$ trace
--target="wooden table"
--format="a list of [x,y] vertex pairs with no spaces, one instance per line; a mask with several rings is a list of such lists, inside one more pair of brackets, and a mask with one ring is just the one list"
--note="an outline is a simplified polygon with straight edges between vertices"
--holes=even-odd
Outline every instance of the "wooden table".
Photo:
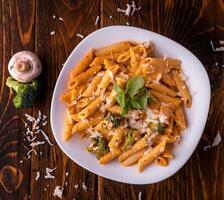
[[[199,200],[203,199],[218,200],[224,199],[224,151],[223,142],[216,147],[204,152],[203,147],[211,143],[219,130],[223,138],[224,126],[224,51],[215,51],[211,48],[210,41],[217,47],[224,46],[218,41],[224,39],[224,0],[150,0],[136,0],[136,7],[141,6],[140,10],[128,17],[123,13],[118,12],[116,8],[125,8],[128,1],[120,0],[1,0],[0,6],[0,119],[0,200],[35,199],[41,200],[58,199],[52,195],[57,184],[64,188],[63,199],[70,200],[75,199],[122,199],[138,199],[138,195],[142,194],[142,199],[184,200],[189,199]],[[36,117],[39,109],[47,115],[49,120],[51,98],[55,83],[66,59],[70,53],[82,39],[75,35],[79,33],[85,36],[98,29],[110,25],[124,25],[129,24],[133,26],[141,27],[167,36],[182,44],[194,53],[203,63],[209,75],[212,89],[211,105],[207,124],[199,144],[196,150],[187,163],[178,173],[160,183],[140,186],[119,183],[95,175],[83,169],[73,162],[60,150],[53,137],[49,123],[44,129],[55,146],[45,144],[37,147],[37,157],[33,153],[30,159],[26,158],[30,143],[24,136],[24,126],[25,112]],[[7,65],[10,58],[14,53],[22,50],[30,50],[36,53],[41,59],[44,67],[43,76],[45,83],[45,91],[42,95],[39,103],[31,109],[18,110],[13,107],[9,90],[4,84],[8,76]],[[53,173],[56,177],[55,179],[44,179],[46,167],[58,167]],[[83,182],[88,187],[86,192],[82,186]],[[35,180],[38,171],[41,175],[39,179]],[[95,25],[96,16],[100,18],[99,22]],[[78,189],[73,186],[79,185]]]

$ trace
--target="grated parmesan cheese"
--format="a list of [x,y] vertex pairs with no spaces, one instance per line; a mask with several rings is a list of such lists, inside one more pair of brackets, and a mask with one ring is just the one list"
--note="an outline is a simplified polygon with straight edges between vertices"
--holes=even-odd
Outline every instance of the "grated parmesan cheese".
[[77,183],[75,186],[74,184],[74,188],[77,189],[79,189],[77,188],[79,187]]
[[38,171],[37,170],[35,179],[36,181],[39,180],[40,176],[40,172]]
[[85,37],[81,34],[77,33],[76,36],[81,38],[82,39]]
[[[214,42],[210,41],[211,46],[213,51],[216,52],[220,51],[224,51],[224,47],[223,46],[215,48],[213,43]],[[221,44],[221,43],[220,42],[220,44]]]
[[64,21],[63,18],[59,17],[58,19],[61,21]]
[[38,141],[36,142],[32,142],[30,145],[30,147],[35,147],[45,143],[45,141]]
[[67,172],[65,173],[66,177],[69,175],[69,172]]
[[51,17],[54,19],[57,17],[54,15]]
[[18,161],[21,163],[23,163],[23,160]]
[[211,145],[204,146],[203,150],[204,148],[204,151],[206,151],[211,148],[216,146],[219,145],[222,139],[219,130],[213,141],[212,145]]
[[95,21],[95,25],[97,25],[99,20],[99,16],[97,16]]
[[56,170],[56,166],[55,168],[50,169],[52,168],[46,168],[46,172],[45,179],[55,179],[55,175],[54,177],[51,173],[55,171]]
[[91,128],[89,128],[87,129],[88,133],[92,134],[91,135],[90,138],[94,138],[93,137],[95,138],[98,137],[102,137],[102,135],[97,131]]
[[142,196],[142,192],[139,192],[138,195],[138,200],[139,200],[143,199],[141,198]]
[[130,26],[130,23],[128,22],[125,23],[127,24],[125,25]]
[[62,198],[64,188],[60,186],[57,185],[54,190],[53,196],[57,196],[58,198]]
[[110,14],[109,19],[112,19],[112,16]]
[[85,183],[83,181],[82,185],[82,189],[83,188],[86,193],[87,191],[87,187]]
[[34,152],[35,155],[37,155],[37,153],[35,149],[32,149],[28,151],[27,154],[29,160],[31,157],[32,152]]
[[51,31],[50,34],[51,36],[55,35],[55,31]]

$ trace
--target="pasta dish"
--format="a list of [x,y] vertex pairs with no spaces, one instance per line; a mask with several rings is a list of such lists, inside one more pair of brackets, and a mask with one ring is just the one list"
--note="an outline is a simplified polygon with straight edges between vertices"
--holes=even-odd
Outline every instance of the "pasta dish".
[[61,96],[61,100],[66,103],[67,108],[65,118],[64,132],[63,137],[65,141],[78,134],[83,138],[88,138],[90,143],[86,150],[95,154],[100,164],[105,164],[117,158],[121,165],[127,167],[137,163],[138,171],[142,172],[150,163],[154,162],[162,166],[167,166],[174,157],[172,151],[175,143],[180,141],[181,137],[181,133],[187,126],[187,122],[183,109],[191,107],[192,101],[181,66],[181,61],[174,58],[160,58],[155,56],[155,46],[150,42],[138,43],[125,41],[97,49],[90,50],[78,64],[74,67],[70,73],[70,79],[68,83],[68,90]]

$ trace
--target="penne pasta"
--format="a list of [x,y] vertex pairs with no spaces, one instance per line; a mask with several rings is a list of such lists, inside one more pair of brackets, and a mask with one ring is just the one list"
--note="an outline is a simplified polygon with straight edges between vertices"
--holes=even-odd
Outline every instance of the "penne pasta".
[[[102,79],[102,77],[97,75],[98,76],[95,76],[93,80],[92,80],[90,84],[86,89],[81,95],[83,97],[89,97],[93,96],[98,86],[98,85]],[[103,74],[104,76],[104,73]]]
[[113,160],[119,156],[122,152],[121,150],[117,149],[113,149],[113,150],[106,154],[102,157],[101,157],[99,162],[101,163],[99,164],[105,164]]
[[179,129],[184,129],[186,128],[186,124],[185,115],[182,107],[180,105],[175,111],[175,115],[174,116],[176,117],[174,117],[176,124],[181,128]]
[[181,102],[181,99],[168,96],[154,90],[150,90],[150,92],[154,97],[160,101],[165,103],[169,103],[175,108],[179,106]]
[[102,120],[104,115],[102,114],[104,113],[98,112],[95,116],[85,120],[83,120],[75,124],[74,125],[72,129],[72,134],[78,133],[83,131],[87,129],[92,126],[93,126],[97,124]]
[[152,149],[150,150],[138,160],[138,171],[141,172],[143,171],[145,167],[151,163],[154,159],[160,155],[165,151],[166,141],[164,140]]
[[142,138],[135,143],[131,148],[131,149],[128,150],[124,152],[120,155],[118,159],[120,163],[121,162],[125,160],[132,155],[141,150],[147,147],[146,137],[144,137]]
[[77,76],[72,78],[69,82],[68,84],[68,88],[71,89],[77,86],[86,81],[98,72],[100,71],[101,67],[100,65],[96,66],[95,66],[88,69]]
[[176,92],[163,84],[161,83],[153,82],[145,85],[147,86],[145,87],[148,87],[157,91],[165,95],[172,96],[170,97],[174,97],[178,94]]
[[121,163],[122,166],[126,167],[130,166],[134,164],[143,156],[145,151],[147,150],[145,149],[143,149],[141,150],[136,153],[132,155],[122,162]]
[[71,72],[70,75],[71,79],[72,78],[78,75],[83,72],[87,67],[88,69],[89,64],[92,62],[93,58],[93,50],[90,50],[84,57],[76,66]]
[[116,43],[109,46],[97,49],[94,50],[94,55],[97,56],[104,56],[108,54],[111,54],[119,52],[123,52],[127,50],[127,48],[128,50],[130,46],[129,42],[119,42],[121,43]]
[[186,84],[184,82],[181,78],[179,73],[176,71],[174,71],[172,72],[173,78],[180,93],[183,99],[183,101],[186,107],[189,107],[187,108],[191,107],[192,101],[189,91]]
[[102,101],[101,97],[97,97],[96,99],[91,102],[91,103],[78,113],[78,117],[81,119],[84,119],[88,117],[94,113],[100,106],[102,102]]

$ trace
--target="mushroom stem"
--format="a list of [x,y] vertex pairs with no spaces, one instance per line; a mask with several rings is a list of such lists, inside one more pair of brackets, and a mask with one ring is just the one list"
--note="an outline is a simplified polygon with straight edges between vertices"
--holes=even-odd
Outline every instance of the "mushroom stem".
[[20,72],[28,72],[29,71],[31,67],[28,61],[21,61],[15,64],[15,68]]

